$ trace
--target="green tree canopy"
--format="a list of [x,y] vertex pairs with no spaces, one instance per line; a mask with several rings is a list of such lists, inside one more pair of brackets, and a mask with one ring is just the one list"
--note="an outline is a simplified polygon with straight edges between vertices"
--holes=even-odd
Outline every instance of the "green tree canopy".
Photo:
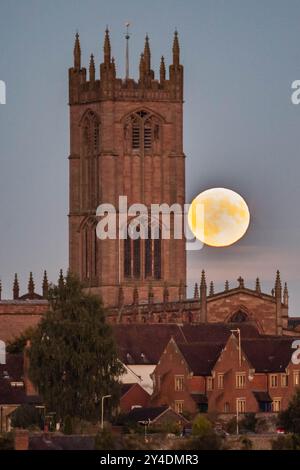
[[105,312],[100,300],[96,297],[83,292],[82,286],[78,279],[72,275],[68,275],[64,281],[60,280],[59,285],[51,287],[49,291],[50,309],[38,326],[31,338],[31,347],[29,351],[30,365],[29,374],[32,381],[37,387],[44,400],[48,411],[55,411],[58,419],[63,419],[67,416],[77,417],[88,420],[96,420],[100,418],[101,396],[108,394],[113,396],[106,403],[106,408],[114,406],[118,402],[119,388],[118,379],[124,369],[117,357],[116,349],[110,326],[105,321]]
[[286,410],[283,411],[279,414],[278,423],[281,426],[287,431],[295,434],[300,435],[300,389],[297,389],[288,406]]

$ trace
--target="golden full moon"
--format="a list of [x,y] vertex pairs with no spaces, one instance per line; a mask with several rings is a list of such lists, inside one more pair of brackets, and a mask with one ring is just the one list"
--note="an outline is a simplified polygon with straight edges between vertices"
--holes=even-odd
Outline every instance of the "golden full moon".
[[201,193],[192,201],[188,213],[188,222],[191,230],[195,237],[207,245],[217,247],[225,247],[233,244],[243,237],[247,230],[250,222],[250,213],[247,205],[244,199],[237,193],[231,190],[223,188],[212,188]]

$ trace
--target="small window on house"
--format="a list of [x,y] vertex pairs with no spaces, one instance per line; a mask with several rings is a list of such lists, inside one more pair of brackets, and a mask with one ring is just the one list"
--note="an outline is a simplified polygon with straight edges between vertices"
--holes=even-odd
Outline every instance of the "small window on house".
[[294,386],[296,386],[296,387],[300,385],[300,371],[294,371],[293,373],[293,377],[294,381],[293,379]]
[[246,399],[244,398],[237,398],[237,411],[240,413],[245,413],[246,411]]
[[281,387],[288,387],[288,375],[286,374],[282,374],[281,377]]
[[245,388],[246,384],[246,373],[244,372],[240,373],[236,373],[236,388],[241,389],[241,388]]
[[184,405],[184,401],[182,400],[176,400],[175,403],[175,411],[178,413],[182,413],[183,411]]
[[184,376],[182,375],[175,375],[175,391],[183,391],[184,387]]
[[213,378],[211,377],[207,377],[207,390],[209,391],[213,390]]
[[272,411],[275,412],[280,412],[281,410],[281,398],[274,398],[272,404]]
[[270,377],[270,387],[274,388],[278,387],[278,375],[276,374],[271,374]]
[[218,389],[223,389],[224,387],[224,375],[223,373],[219,373],[218,376]]

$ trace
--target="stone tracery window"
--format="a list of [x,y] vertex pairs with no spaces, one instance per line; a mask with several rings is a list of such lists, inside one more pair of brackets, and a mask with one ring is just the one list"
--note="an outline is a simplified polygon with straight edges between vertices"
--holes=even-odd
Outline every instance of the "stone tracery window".
[[81,234],[81,274],[82,280],[92,286],[97,285],[98,265],[98,241],[96,231],[96,226],[97,222],[93,219],[89,218],[91,219],[87,219],[81,229],[80,236]]
[[88,209],[95,210],[97,202],[97,177],[98,173],[97,168],[97,159],[100,149],[100,124],[97,115],[91,111],[89,111],[85,114],[81,124],[82,133],[81,144],[81,174],[82,196],[82,209]]
[[156,238],[151,238],[151,228],[148,226],[148,238],[140,238],[133,240],[129,235],[124,241],[124,278],[147,279],[154,279],[159,280],[162,276],[161,231],[159,228],[159,232]]
[[238,311],[232,315],[229,321],[229,322],[234,323],[240,323],[245,322],[249,320],[248,316],[244,311],[240,310]]

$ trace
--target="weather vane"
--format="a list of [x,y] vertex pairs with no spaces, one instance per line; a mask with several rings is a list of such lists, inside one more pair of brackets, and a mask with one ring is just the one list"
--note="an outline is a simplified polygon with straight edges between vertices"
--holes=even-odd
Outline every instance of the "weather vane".
[[131,25],[130,21],[125,23],[126,29],[125,37],[126,41],[126,74],[125,72],[126,80],[130,79],[129,78],[129,41],[130,37],[129,28]]

